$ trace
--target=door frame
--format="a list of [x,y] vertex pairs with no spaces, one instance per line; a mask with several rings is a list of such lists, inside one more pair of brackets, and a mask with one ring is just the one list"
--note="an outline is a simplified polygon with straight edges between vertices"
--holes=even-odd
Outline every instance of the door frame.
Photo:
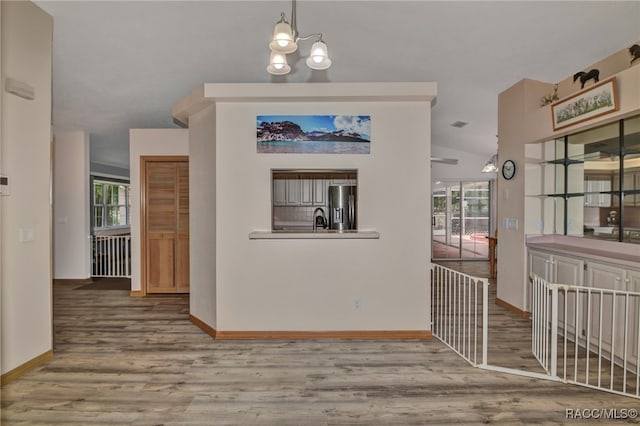
[[146,180],[146,167],[147,163],[158,162],[185,162],[189,163],[189,156],[185,155],[173,155],[163,156],[154,155],[150,156],[140,156],[140,199],[139,197],[140,207],[140,260],[141,296],[145,296],[148,294],[147,289],[147,250],[147,236],[146,219],[147,207]]

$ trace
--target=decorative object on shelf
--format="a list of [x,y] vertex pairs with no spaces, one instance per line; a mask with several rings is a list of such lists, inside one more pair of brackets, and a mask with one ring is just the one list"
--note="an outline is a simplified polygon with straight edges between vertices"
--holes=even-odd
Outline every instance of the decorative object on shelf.
[[505,180],[510,180],[515,176],[516,172],[516,165],[514,161],[512,160],[507,160],[503,163],[502,168],[502,176],[503,176]]
[[257,153],[299,153],[370,154],[370,135],[371,117],[363,115],[266,115],[257,117]]
[[540,102],[540,106],[545,106],[559,99],[558,94],[557,96],[558,88],[558,83],[554,84],[554,88],[553,92],[546,95],[541,98]]
[[630,54],[632,57],[631,62],[630,60],[630,65],[634,63],[637,59],[640,59],[640,45],[636,44],[633,44],[629,49]]
[[592,69],[588,72],[586,72],[582,71],[575,74],[574,73],[573,79],[574,83],[579,79],[581,83],[581,89],[583,89],[585,85],[585,84],[588,80],[593,79],[596,84],[599,80],[599,70],[597,69]]
[[553,127],[553,131],[569,126],[592,119],[599,116],[615,111],[619,109],[616,78],[612,77],[589,88],[581,91],[569,97],[552,104],[551,108]]
[[288,65],[286,55],[295,52],[298,48],[298,42],[315,38],[315,42],[311,48],[310,55],[306,61],[307,66],[314,70],[326,70],[331,66],[332,62],[328,55],[327,45],[323,40],[321,33],[317,33],[303,36],[298,31],[296,23],[296,0],[292,0],[291,21],[291,25],[287,20],[284,12],[281,13],[281,18],[275,25],[273,38],[269,45],[271,50],[270,61],[267,70],[270,74],[277,75],[284,75],[290,72],[292,68]]
[[482,170],[483,173],[494,173],[498,171],[498,165],[497,167],[498,161],[498,155],[494,154],[485,165]]

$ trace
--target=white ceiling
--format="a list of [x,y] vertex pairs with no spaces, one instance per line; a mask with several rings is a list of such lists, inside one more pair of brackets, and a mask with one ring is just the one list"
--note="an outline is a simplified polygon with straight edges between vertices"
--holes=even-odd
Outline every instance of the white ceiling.
[[[53,115],[55,130],[85,129],[91,133],[91,161],[128,168],[128,128],[176,128],[170,112],[173,103],[203,82],[314,82],[437,81],[439,95],[432,113],[432,144],[489,156],[496,151],[497,95],[524,77],[555,83],[611,54],[640,40],[640,1],[567,2],[515,1],[511,2],[405,1],[297,1],[298,30],[302,33],[322,32],[334,64],[328,71],[309,71],[302,56],[289,62],[295,70],[288,76],[274,78],[265,71],[269,58],[268,42],[282,10],[290,15],[291,2],[285,1],[165,1],[89,1],[77,2],[35,1],[54,18],[54,94]],[[450,125],[458,120],[470,123],[461,130]],[[301,42],[301,52],[307,53],[312,42]]]

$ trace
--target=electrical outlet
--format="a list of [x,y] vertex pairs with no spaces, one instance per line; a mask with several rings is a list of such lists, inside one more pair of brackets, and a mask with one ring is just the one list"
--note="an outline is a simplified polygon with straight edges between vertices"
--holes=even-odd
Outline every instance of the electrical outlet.
[[353,302],[353,309],[355,310],[359,310],[361,307],[361,300],[359,299],[354,299]]

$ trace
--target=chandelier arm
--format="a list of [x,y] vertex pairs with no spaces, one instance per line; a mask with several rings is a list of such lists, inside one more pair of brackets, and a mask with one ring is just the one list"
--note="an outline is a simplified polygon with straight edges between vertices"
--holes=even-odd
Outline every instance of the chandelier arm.
[[298,35],[297,22],[297,2],[296,0],[292,0],[291,13],[291,26],[294,40],[296,40]]
[[297,35],[296,38],[296,42],[299,40],[303,40],[303,41],[316,37],[321,41],[322,41],[322,33],[311,33],[313,34],[305,35]]

